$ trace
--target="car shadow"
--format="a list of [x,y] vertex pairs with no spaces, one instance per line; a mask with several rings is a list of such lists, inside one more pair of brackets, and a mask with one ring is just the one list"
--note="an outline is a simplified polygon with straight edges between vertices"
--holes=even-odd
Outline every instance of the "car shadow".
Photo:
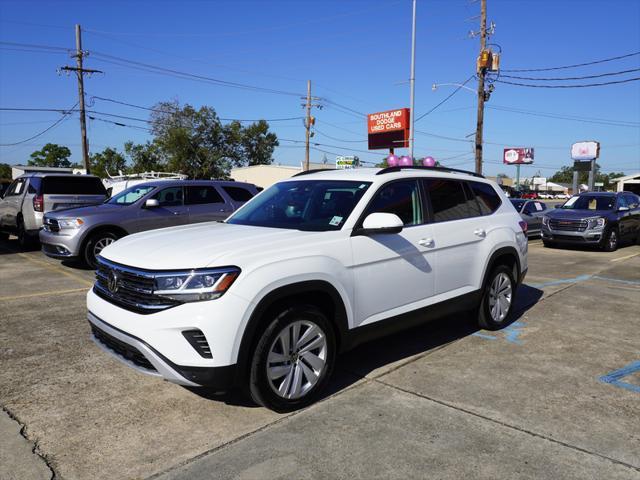
[[10,236],[9,239],[4,240],[0,240],[0,255],[17,254],[22,253],[26,253],[40,250],[40,244],[35,240],[24,247],[22,247],[19,245],[17,237],[13,236]]
[[[469,336],[481,330],[473,313],[464,313],[430,320],[425,318],[425,324],[363,344],[339,356],[330,382],[322,395],[321,400],[347,389],[377,370],[390,365],[397,364],[401,366],[403,362],[416,356],[436,351],[452,343]],[[198,396],[236,406],[249,407],[259,407],[240,389],[222,393],[215,393],[203,388],[187,388]],[[515,309],[509,324],[516,322],[541,299],[544,291],[524,284],[518,290]]]

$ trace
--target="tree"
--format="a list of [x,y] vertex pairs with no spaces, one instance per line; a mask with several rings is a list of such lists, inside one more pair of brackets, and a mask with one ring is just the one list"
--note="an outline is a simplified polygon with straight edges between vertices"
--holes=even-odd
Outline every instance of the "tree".
[[139,173],[155,171],[162,171],[166,170],[166,161],[163,156],[158,145],[154,142],[147,142],[144,144],[135,144],[130,141],[125,143],[125,154],[129,157],[131,164],[130,170],[135,173]]
[[27,164],[31,166],[54,167],[63,167],[67,168],[71,167],[71,162],[68,160],[71,155],[71,151],[67,147],[58,145],[57,144],[47,143],[41,150],[35,151],[30,155],[31,159]]
[[11,166],[8,164],[4,163],[0,163],[0,179],[11,179],[12,177],[12,173]]
[[90,163],[91,173],[100,177],[104,178],[109,176],[109,174],[114,175],[118,175],[121,170],[124,174],[127,169],[126,161],[123,155],[114,149],[107,147],[102,152],[93,154],[90,157]]
[[233,166],[238,166],[271,163],[274,149],[278,144],[276,135],[268,131],[269,127],[267,122],[261,120],[246,127],[236,121],[223,125],[213,108],[204,106],[197,110],[189,104],[182,106],[177,102],[162,102],[156,105],[151,116],[152,131],[155,136],[154,142],[163,156],[167,159],[167,168],[172,171],[183,173],[193,178],[228,178],[230,170]]
[[[600,165],[596,163],[595,169],[594,182],[600,182],[604,183],[604,188],[609,189],[613,187],[613,183],[612,180],[619,177],[624,176],[623,172],[616,173],[614,172],[606,174],[601,173],[600,169]],[[572,184],[573,180],[573,166],[564,166],[548,179],[550,182]],[[589,171],[584,172],[578,172],[578,184],[584,184],[588,183]]]

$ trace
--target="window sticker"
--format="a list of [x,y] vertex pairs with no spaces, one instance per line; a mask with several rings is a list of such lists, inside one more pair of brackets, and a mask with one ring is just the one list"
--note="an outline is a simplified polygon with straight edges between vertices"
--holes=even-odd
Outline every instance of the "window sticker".
[[542,206],[539,202],[535,202],[534,204],[537,211],[543,211]]
[[368,185],[366,184],[361,184],[358,188],[358,189],[362,189],[366,187]]
[[597,200],[594,198],[589,201],[588,208],[590,210],[596,210],[597,208]]
[[342,216],[334,216],[329,223],[329,224],[333,226],[337,226],[342,222],[343,218]]

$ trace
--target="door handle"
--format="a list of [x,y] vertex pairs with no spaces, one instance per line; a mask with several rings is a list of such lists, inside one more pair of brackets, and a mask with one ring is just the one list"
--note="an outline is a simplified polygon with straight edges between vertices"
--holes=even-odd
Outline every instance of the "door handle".
[[419,245],[425,247],[433,247],[434,245],[434,240],[431,238],[424,238],[419,240]]
[[486,236],[486,231],[483,229],[475,229],[473,233],[477,236],[483,238]]

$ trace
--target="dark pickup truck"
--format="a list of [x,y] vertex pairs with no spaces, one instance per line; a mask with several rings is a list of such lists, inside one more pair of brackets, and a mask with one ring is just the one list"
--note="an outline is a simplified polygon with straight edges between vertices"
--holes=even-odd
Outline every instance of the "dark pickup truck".
[[613,251],[617,249],[619,244],[624,241],[634,241],[640,243],[640,196],[630,192],[592,192],[580,194],[571,198],[564,204],[558,206],[544,215],[542,225],[542,239],[545,246],[552,246],[556,244],[572,244],[595,245],[606,251]]

